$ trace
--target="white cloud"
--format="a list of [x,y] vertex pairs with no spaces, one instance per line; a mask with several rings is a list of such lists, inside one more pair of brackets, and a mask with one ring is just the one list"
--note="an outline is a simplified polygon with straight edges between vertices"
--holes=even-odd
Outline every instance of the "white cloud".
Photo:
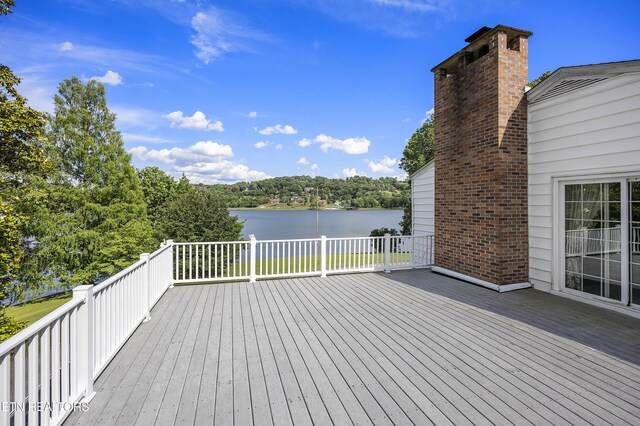
[[301,157],[297,162],[297,164],[302,165],[309,165],[309,162],[306,157]]
[[393,7],[403,9],[408,11],[429,12],[434,12],[438,10],[437,6],[435,6],[434,1],[430,0],[425,1],[415,0],[370,0],[374,3],[380,5],[389,7]]
[[206,184],[217,183],[230,183],[240,181],[252,181],[270,178],[271,176],[266,173],[260,171],[252,170],[245,165],[226,160],[215,162],[197,163],[192,165],[180,167],[175,167],[174,171],[180,174],[184,173],[192,183],[202,183]]
[[366,172],[362,171],[358,171],[357,172],[355,168],[346,168],[342,170],[342,172],[343,176],[349,178],[349,177],[360,176],[366,176]]
[[259,131],[260,134],[267,135],[277,134],[292,135],[299,133],[295,128],[290,125],[286,125],[282,126],[281,124],[278,124],[274,126],[269,126]]
[[154,162],[178,166],[186,166],[198,162],[204,162],[233,157],[233,152],[231,146],[219,144],[212,141],[200,141],[195,144],[187,148],[181,148],[175,147],[170,149],[150,150],[144,146],[132,148],[129,152],[134,158],[141,161]]
[[161,137],[151,136],[142,134],[126,133],[121,133],[122,137],[124,141],[129,143],[133,142],[152,143],[152,144],[157,143],[169,143],[174,141]]
[[313,172],[314,171],[318,170],[319,166],[318,165],[314,163],[315,164],[311,164],[310,168]]
[[257,112],[255,111],[251,111],[253,112],[249,112],[247,116],[250,118],[256,118],[257,116]]
[[264,34],[240,22],[229,14],[213,7],[205,11],[201,11],[196,13],[191,20],[191,26],[195,33],[191,38],[191,42],[196,48],[196,57],[206,64],[214,60],[221,59],[226,53],[251,50],[249,45],[256,41],[265,41],[269,38]]
[[298,145],[301,147],[306,147],[312,144],[313,142],[312,140],[305,138],[304,138],[298,142]]
[[370,170],[374,173],[378,173],[391,174],[396,171],[393,167],[397,166],[398,162],[397,158],[391,158],[385,155],[383,159],[378,162],[371,161],[365,160]]
[[254,146],[255,148],[260,149],[267,147],[270,145],[272,145],[272,143],[267,141],[260,141],[254,144]]
[[283,145],[281,144],[277,144],[275,147],[276,150],[281,150],[283,149]]
[[367,153],[370,145],[370,141],[363,137],[350,138],[342,140],[323,134],[319,134],[313,141],[320,144],[320,149],[326,153],[329,149],[333,149],[347,153],[345,154],[355,155]]
[[131,107],[122,105],[117,105],[110,108],[111,111],[116,114],[116,119],[118,127],[144,127],[150,129],[155,127],[160,118],[160,114],[156,112],[142,108]]
[[73,50],[74,46],[71,42],[67,41],[64,42],[59,45],[59,50],[63,52]]
[[123,80],[119,73],[115,72],[111,70],[107,70],[104,76],[94,76],[89,79],[108,85],[116,86],[122,84]]
[[460,15],[459,9],[464,8],[473,11],[472,7],[477,8],[479,4],[485,5],[488,0],[477,0],[473,2],[464,2],[460,0],[353,0],[349,1],[341,0],[306,0],[297,2],[308,7],[315,8],[341,22],[350,22],[368,29],[381,32],[396,37],[417,37],[426,33],[432,33],[437,30],[440,20],[444,19],[448,20]]
[[410,120],[409,118],[406,118],[402,120],[403,123],[407,123],[411,121]]
[[435,110],[434,109],[433,107],[425,112],[425,116],[421,123],[423,123],[429,119],[432,118],[433,115]]
[[212,123],[211,120],[207,119],[205,114],[200,111],[196,111],[191,117],[183,115],[183,112],[178,110],[163,116],[171,122],[171,127],[177,126],[181,128],[209,131],[217,131],[221,132],[224,131],[223,123],[219,120]]
[[395,178],[399,181],[406,181],[408,177],[408,174],[406,173],[402,173],[395,176]]
[[342,172],[345,177],[351,177],[356,176],[356,172],[357,173],[355,168],[344,168]]
[[211,141],[201,141],[186,148],[177,148],[156,150],[141,146],[130,149],[129,152],[135,160],[144,162],[168,165],[172,175],[178,177],[184,173],[192,183],[228,183],[240,181],[248,181],[265,179],[271,177],[266,173],[250,169],[248,166],[229,160],[234,155],[231,146],[221,144]]
[[[19,87],[19,93],[26,98],[29,106],[39,111],[53,113],[54,111],[53,97],[56,92],[55,87],[56,82],[41,79],[40,77],[34,74],[27,74],[27,76],[22,78]],[[16,73],[16,74],[24,76],[24,73]]]

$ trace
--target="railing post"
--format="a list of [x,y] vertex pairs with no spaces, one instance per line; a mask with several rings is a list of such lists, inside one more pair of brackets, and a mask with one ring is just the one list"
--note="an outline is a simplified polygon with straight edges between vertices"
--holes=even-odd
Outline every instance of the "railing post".
[[327,276],[326,265],[327,256],[326,255],[326,244],[327,240],[326,236],[322,235],[320,238],[320,244],[321,242],[320,251],[321,255],[320,258],[320,263],[321,277],[323,278]]
[[171,261],[171,270],[170,274],[172,278],[171,281],[169,288],[174,288],[174,282],[177,277],[175,274],[177,273],[177,266],[176,259],[174,256],[174,240],[170,239],[165,241],[165,244],[170,246],[170,255],[172,260]]
[[150,273],[149,269],[150,265],[149,259],[150,253],[144,253],[140,255],[140,260],[144,261],[143,274],[143,286],[142,290],[143,308],[145,317],[143,321],[147,323],[150,319]]
[[254,283],[257,281],[256,272],[256,252],[257,242],[254,234],[249,235],[250,241],[250,283]]
[[391,238],[390,234],[386,233],[385,235],[384,233],[384,271],[385,273],[389,273],[391,272],[390,267],[391,242]]
[[93,389],[94,373],[94,328],[93,324],[94,314],[94,308],[93,285],[82,285],[73,288],[73,299],[80,299],[85,300],[83,304],[79,305],[78,312],[77,331],[78,335],[77,346],[77,369],[77,378],[79,387],[85,389],[84,397],[84,401],[88,402],[96,395]]

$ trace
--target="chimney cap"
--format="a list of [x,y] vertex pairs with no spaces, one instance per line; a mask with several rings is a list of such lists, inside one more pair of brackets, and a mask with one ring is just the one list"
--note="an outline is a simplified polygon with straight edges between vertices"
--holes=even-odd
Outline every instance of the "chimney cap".
[[465,39],[464,41],[468,43],[471,43],[492,29],[492,28],[487,26],[483,26],[483,27],[474,32],[474,33]]
[[504,25],[498,25],[494,27],[486,30],[487,26],[480,29],[466,39],[465,39],[469,44],[430,70],[434,72],[440,69],[446,69],[455,72],[457,69],[458,58],[462,55],[472,52],[480,46],[496,33],[501,32],[506,33],[510,38],[516,36],[521,36],[526,38],[530,37],[533,33],[529,31]]

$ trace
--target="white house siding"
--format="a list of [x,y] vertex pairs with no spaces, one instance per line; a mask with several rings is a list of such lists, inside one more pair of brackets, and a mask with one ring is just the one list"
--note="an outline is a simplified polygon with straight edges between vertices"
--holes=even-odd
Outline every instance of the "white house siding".
[[554,188],[554,178],[622,173],[640,173],[640,72],[617,76],[552,99],[530,104],[528,126],[529,137],[528,156],[529,160],[528,177],[530,279],[535,288],[548,291],[552,288],[553,277],[552,270],[555,248],[553,222],[554,209],[552,203]]
[[434,162],[432,161],[417,172],[411,178],[412,187],[413,219],[413,235],[434,235],[434,192],[435,188],[434,173]]

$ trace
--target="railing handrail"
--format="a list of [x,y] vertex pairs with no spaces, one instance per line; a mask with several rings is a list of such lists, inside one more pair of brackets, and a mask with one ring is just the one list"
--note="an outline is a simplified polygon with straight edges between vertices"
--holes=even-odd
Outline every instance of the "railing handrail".
[[174,242],[174,246],[178,246],[201,245],[225,244],[240,244],[244,243],[247,244],[251,241],[247,240],[239,240],[237,241],[230,241],[198,242]]
[[[173,267],[175,283],[185,283],[248,280],[253,283],[258,279],[282,277],[321,275],[354,272],[382,271],[389,272],[394,269],[401,269],[432,266],[434,254],[433,235],[395,235],[386,234],[382,236],[346,237],[332,237],[260,240],[251,235],[248,241],[235,241],[176,243],[176,247]],[[243,243],[239,252],[234,244]]]
[[312,241],[320,242],[322,238],[298,238],[296,239],[283,239],[279,240],[275,239],[269,240],[256,240],[257,243],[269,243],[290,242],[314,242]]
[[112,276],[108,278],[99,284],[94,287],[94,294],[103,291],[107,287],[108,287],[123,277],[139,268],[140,267],[145,264],[145,260],[140,260]]
[[[103,291],[104,289],[128,274],[132,272],[144,264],[147,261],[142,259],[129,266],[121,271],[110,277],[94,287],[94,294]],[[167,245],[160,248],[149,255],[149,260],[155,257],[171,247]]]
[[171,245],[164,243],[163,244],[159,249],[158,249],[149,255],[149,260],[150,260],[156,257],[163,252],[171,248]]
[[327,241],[348,240],[362,240],[381,239],[385,237],[383,236],[367,236],[363,237],[327,237]]
[[86,302],[81,299],[73,299],[68,301],[48,314],[6,340],[0,344],[0,357],[8,353],[18,345],[29,339],[41,331],[41,330],[50,325],[65,315],[79,305],[80,305]]
[[150,320],[150,309],[172,284],[172,241],[168,240],[152,254],[143,253],[138,261],[96,286],[82,285],[74,287],[72,299],[10,338],[0,344],[0,401],[21,403],[12,412],[0,410],[0,424],[9,424],[12,417],[16,424],[44,422],[55,426],[62,423],[70,413],[71,408],[60,408],[49,411],[35,411],[33,407],[22,405],[27,399],[30,403],[59,404],[55,407],[71,407],[83,397],[89,399],[93,396],[93,383],[142,321]]

